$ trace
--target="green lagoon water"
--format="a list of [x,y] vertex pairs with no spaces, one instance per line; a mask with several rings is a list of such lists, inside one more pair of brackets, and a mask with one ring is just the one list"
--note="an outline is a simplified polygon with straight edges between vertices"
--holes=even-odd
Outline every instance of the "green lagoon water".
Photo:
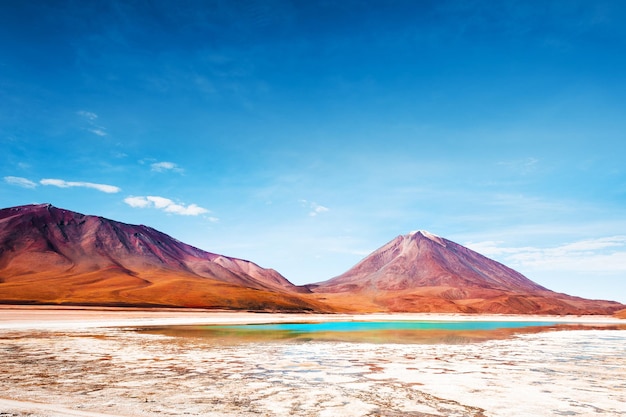
[[348,321],[340,321],[336,322],[308,323],[291,323],[257,324],[221,326],[210,326],[214,329],[262,332],[281,331],[296,333],[339,332],[371,332],[395,330],[412,330],[416,331],[425,330],[492,330],[506,328],[515,328],[553,326],[557,322],[533,321],[420,321],[376,321],[372,322]]
[[540,321],[328,321],[330,322],[253,324],[239,325],[173,326],[145,329],[143,331],[171,336],[201,338],[214,343],[268,342],[301,341],[327,341],[381,343],[464,343],[505,337],[522,332],[551,330],[564,325],[563,323]]

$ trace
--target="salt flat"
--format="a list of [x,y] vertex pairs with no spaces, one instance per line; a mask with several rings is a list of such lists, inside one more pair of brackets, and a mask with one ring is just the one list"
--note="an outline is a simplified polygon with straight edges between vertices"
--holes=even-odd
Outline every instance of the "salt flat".
[[[530,320],[571,321],[573,317],[500,317],[445,315],[377,315],[357,316],[270,314],[188,311],[153,311],[1,308],[0,313],[0,416],[11,416],[293,416],[626,416],[626,330],[591,330],[557,331],[516,335],[509,338],[457,344],[374,344],[318,341],[225,343],[221,341],[136,332],[132,326],[214,323],[220,324],[353,319]],[[590,323],[625,323],[608,317],[575,317],[576,321]]]

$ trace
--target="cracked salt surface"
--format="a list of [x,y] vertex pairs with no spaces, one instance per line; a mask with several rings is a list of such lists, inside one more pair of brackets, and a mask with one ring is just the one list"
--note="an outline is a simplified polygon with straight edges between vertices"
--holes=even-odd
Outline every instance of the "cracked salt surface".
[[202,339],[140,333],[123,329],[102,328],[67,331],[29,331],[5,330],[0,333],[0,416],[192,416],[547,416],[626,416],[626,330],[594,330],[550,332],[520,335],[507,339],[465,344],[376,344],[316,341],[224,343]]

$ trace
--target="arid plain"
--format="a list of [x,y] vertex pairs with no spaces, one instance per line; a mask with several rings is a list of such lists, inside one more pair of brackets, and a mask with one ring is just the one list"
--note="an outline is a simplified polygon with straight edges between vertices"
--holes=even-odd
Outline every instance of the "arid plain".
[[[623,320],[607,316],[484,316],[453,314],[377,314],[365,315],[259,314],[254,313],[165,310],[60,308],[4,306],[0,311],[1,416],[270,416],[523,416],[569,415],[578,416],[626,416],[626,332]],[[420,343],[372,343],[344,340],[234,340],[179,336],[149,330],[171,325],[344,321],[354,320],[512,320],[580,323],[573,329],[559,331],[558,325],[547,331],[479,333],[432,334]]]

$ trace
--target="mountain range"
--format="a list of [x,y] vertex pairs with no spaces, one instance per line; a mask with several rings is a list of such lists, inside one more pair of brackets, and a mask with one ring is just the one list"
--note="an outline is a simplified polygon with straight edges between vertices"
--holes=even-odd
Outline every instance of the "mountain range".
[[548,314],[610,314],[626,307],[614,301],[590,300],[550,291],[513,270],[456,243],[425,231],[418,231],[397,237],[371,254],[345,273],[329,280],[304,286],[295,286],[278,272],[245,260],[204,251],[186,244],[148,226],[127,224],[95,216],[86,215],[44,204],[8,208],[0,210],[0,303],[160,307],[188,307],[261,311],[325,312],[438,312]]

